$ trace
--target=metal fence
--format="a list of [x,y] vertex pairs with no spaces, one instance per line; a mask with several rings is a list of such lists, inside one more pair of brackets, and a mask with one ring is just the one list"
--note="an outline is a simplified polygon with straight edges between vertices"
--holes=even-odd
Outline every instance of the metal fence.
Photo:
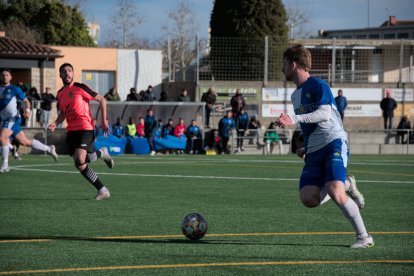
[[[352,40],[320,39],[308,39],[304,40],[290,41],[289,44],[301,43],[312,52],[312,75],[318,76],[332,84],[344,82],[351,83],[414,83],[414,40]],[[196,82],[206,80],[237,81],[262,81],[265,85],[269,81],[280,81],[284,79],[281,70],[282,55],[287,46],[275,37],[266,36],[261,39],[220,37],[201,41],[195,38],[192,62],[185,65],[183,72],[172,72],[171,65],[167,74],[174,77],[174,82],[183,80]],[[169,63],[175,63],[170,59]]]

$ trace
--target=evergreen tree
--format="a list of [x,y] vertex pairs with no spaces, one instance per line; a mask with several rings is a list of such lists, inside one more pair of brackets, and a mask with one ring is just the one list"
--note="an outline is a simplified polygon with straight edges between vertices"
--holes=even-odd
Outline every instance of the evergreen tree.
[[237,1],[219,0],[215,0],[210,23],[211,31],[211,47],[210,60],[214,78],[216,79],[239,80],[263,80],[264,62],[264,54],[265,36],[268,36],[268,49],[269,53],[268,74],[268,80],[275,80],[281,78],[281,60],[283,51],[287,45],[288,39],[288,32],[286,12],[281,0],[241,0]]
[[[96,46],[89,35],[86,22],[79,10],[75,7],[68,6],[57,0],[0,0],[0,27],[6,31],[6,36],[17,39],[33,43],[39,43],[51,45],[91,46]],[[24,26],[24,28],[30,30],[30,35],[22,37],[22,33],[15,30],[16,26]]]

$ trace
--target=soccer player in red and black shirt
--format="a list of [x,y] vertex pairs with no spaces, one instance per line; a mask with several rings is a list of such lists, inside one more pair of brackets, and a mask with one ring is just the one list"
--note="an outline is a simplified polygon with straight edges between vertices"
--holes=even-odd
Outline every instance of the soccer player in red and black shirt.
[[109,168],[113,168],[114,163],[107,150],[104,146],[95,152],[94,147],[94,123],[91,115],[89,102],[92,100],[99,102],[101,113],[101,127],[105,136],[110,133],[110,128],[107,121],[106,102],[105,98],[92,90],[85,84],[74,82],[74,74],[73,65],[66,63],[60,66],[59,71],[64,87],[58,92],[57,96],[60,113],[55,122],[48,126],[49,131],[54,131],[57,125],[61,123],[66,119],[67,123],[67,135],[66,142],[69,149],[69,153],[73,157],[76,167],[81,173],[98,191],[95,200],[102,200],[110,197],[109,191],[101,182],[94,171],[87,164],[100,158],[107,164]]

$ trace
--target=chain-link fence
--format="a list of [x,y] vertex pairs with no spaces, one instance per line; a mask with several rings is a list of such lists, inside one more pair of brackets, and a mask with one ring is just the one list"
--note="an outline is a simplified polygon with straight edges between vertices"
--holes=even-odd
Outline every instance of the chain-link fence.
[[[362,40],[308,39],[304,40],[291,41],[290,44],[301,43],[312,52],[312,67],[311,74],[327,81],[331,84],[342,83],[414,83],[414,40]],[[261,81],[266,85],[268,81],[280,81],[284,79],[281,71],[282,55],[287,46],[276,37],[265,36],[261,39],[217,37],[207,40],[199,40],[195,37],[194,56],[192,62],[186,65],[185,70],[178,72],[170,68],[167,74],[177,81],[183,80],[181,76],[186,76],[186,81],[203,81],[207,80],[216,81]]]

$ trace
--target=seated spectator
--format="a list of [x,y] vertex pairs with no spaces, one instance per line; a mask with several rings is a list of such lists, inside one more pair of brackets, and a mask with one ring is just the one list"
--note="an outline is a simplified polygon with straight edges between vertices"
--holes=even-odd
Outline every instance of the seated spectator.
[[[185,137],[186,128],[185,123],[183,118],[180,118],[179,121],[179,123],[175,126],[174,131],[174,136],[178,137],[176,138],[181,138]],[[185,152],[182,150],[178,150],[177,154],[182,154]]]
[[126,102],[127,101],[140,101],[141,99],[140,95],[139,95],[134,87],[132,87],[131,89],[130,87],[130,92],[127,96]]
[[116,88],[111,88],[105,96],[104,96],[107,101],[120,101],[120,97],[118,93]]
[[125,128],[122,123],[122,121],[120,117],[119,118],[118,116],[117,121],[112,127],[112,131],[113,135],[119,138],[120,138],[124,137],[125,133]]
[[188,95],[186,94],[188,94],[186,89],[183,89],[179,97],[177,98],[177,102],[190,102],[190,99]]
[[279,138],[279,136],[277,132],[276,133],[277,126],[273,121],[269,126],[265,133],[264,138],[264,140],[266,148],[266,154],[271,155],[273,152],[273,150],[276,143],[279,147],[279,154],[282,154],[282,142]]
[[145,122],[143,117],[139,117],[139,120],[136,126],[137,134],[135,134],[139,137],[145,137]]
[[256,144],[259,148],[260,146],[259,140],[260,138],[260,134],[261,124],[259,120],[258,121],[256,115],[250,118],[249,124],[248,126],[249,132],[248,137],[249,135],[249,144],[253,144],[254,140],[256,140]]
[[129,122],[126,126],[126,135],[128,136],[135,137],[137,133],[136,128],[135,122],[133,117],[130,117]]
[[164,138],[165,137],[168,135],[174,135],[174,123],[172,119],[169,119],[167,124],[165,124],[162,128],[161,136]]
[[206,150],[213,150],[217,153],[221,153],[222,151],[221,143],[221,139],[218,133],[218,130],[216,129],[212,129],[209,134],[209,141],[207,145]]
[[196,125],[196,121],[192,120],[186,131],[187,141],[188,141],[187,145],[189,153],[190,154],[198,154],[200,150],[202,142],[202,136],[201,129]]
[[161,91],[160,97],[159,101],[162,102],[167,102],[171,101],[171,100],[168,95],[166,91]]
[[157,124],[155,131],[155,138],[161,138],[162,134],[163,121],[162,119],[158,119]]
[[142,101],[147,102],[151,102],[156,100],[156,98],[154,96],[152,90],[153,92],[153,88],[150,84],[147,89],[143,95],[142,100]]
[[[411,129],[411,123],[408,115],[404,115],[401,119],[397,127],[397,129],[400,131],[397,131],[396,142],[398,145],[401,141],[401,144],[405,144],[409,142],[409,133],[410,133],[409,129]],[[405,140],[405,135],[407,135],[407,140]]]

